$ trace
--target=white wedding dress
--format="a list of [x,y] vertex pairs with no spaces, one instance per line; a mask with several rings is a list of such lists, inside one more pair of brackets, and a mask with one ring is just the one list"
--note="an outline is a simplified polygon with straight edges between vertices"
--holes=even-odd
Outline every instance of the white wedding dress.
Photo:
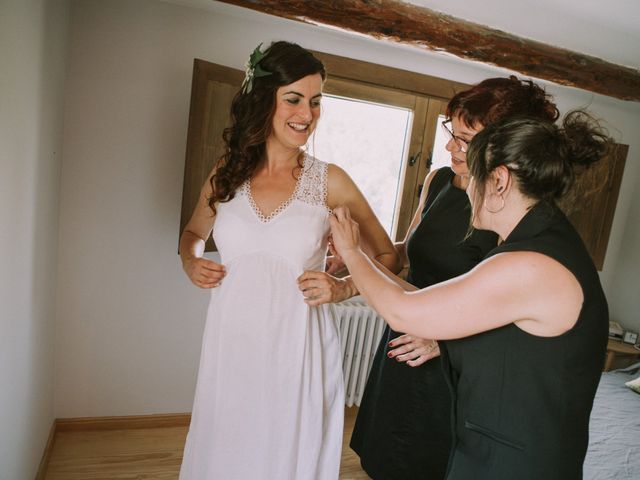
[[248,180],[239,188],[234,199],[218,205],[213,235],[227,273],[220,286],[213,289],[205,329],[193,411],[179,480],[332,480],[338,478],[342,442],[344,398],[338,331],[329,306],[311,307],[306,305],[295,280],[306,270],[323,270],[329,229],[329,211],[326,205],[327,181],[327,164],[305,155],[303,168],[292,197],[268,217],[262,215],[252,198]]

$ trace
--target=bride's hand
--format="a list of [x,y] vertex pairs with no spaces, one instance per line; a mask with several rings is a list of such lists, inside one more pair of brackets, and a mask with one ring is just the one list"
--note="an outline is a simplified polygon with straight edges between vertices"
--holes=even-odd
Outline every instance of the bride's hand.
[[332,256],[327,256],[325,262],[325,272],[331,275],[337,275],[346,273],[346,268],[342,259],[334,254],[330,255]]
[[351,219],[350,213],[347,207],[341,206],[334,209],[330,218],[332,241],[333,247],[338,255],[344,260],[349,254],[358,250],[360,245],[360,237],[358,224]]
[[317,271],[305,271],[297,280],[299,289],[302,291],[306,303],[313,306],[328,303],[340,302],[349,298],[355,294],[352,290],[347,280],[334,277],[325,272]]
[[183,261],[183,268],[192,283],[201,288],[206,289],[218,287],[226,274],[226,269],[223,265],[202,257],[193,257]]

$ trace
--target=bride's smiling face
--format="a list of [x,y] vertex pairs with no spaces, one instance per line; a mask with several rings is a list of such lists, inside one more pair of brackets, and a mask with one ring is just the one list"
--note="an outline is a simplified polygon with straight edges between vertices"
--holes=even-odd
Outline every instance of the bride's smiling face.
[[272,129],[269,140],[274,141],[288,148],[298,148],[305,145],[310,136],[314,131],[321,112],[322,78],[319,73],[304,77],[296,82],[278,88],[276,92],[276,104],[272,122]]

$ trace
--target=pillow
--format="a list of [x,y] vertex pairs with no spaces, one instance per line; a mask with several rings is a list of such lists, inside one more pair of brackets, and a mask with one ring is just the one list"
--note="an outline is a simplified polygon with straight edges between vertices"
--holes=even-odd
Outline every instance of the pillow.
[[640,377],[636,378],[636,379],[627,382],[624,384],[635,392],[640,394]]

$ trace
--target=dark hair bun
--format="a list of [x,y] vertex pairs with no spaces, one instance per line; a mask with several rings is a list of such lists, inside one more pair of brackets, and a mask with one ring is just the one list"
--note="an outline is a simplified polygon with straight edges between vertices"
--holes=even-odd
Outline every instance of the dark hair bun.
[[567,143],[569,160],[576,165],[587,166],[597,161],[605,155],[610,145],[610,140],[606,132],[591,115],[584,111],[576,110],[568,113],[563,120],[562,131],[565,137]]

